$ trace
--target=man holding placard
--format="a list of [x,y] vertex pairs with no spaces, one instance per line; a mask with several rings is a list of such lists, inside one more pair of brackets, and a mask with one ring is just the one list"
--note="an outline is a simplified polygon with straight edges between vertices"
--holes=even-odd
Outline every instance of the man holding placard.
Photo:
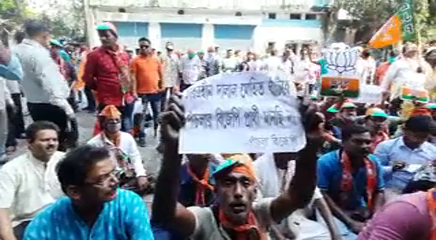
[[[241,155],[233,156],[216,170],[213,175],[216,181],[216,204],[210,207],[202,208],[198,207],[186,208],[176,202],[180,181],[179,173],[181,162],[179,152],[179,133],[186,121],[184,110],[180,97],[175,95],[171,97],[168,109],[162,115],[162,139],[165,149],[161,170],[158,178],[153,206],[153,221],[162,223],[166,227],[176,230],[182,235],[194,239],[208,239],[212,240],[248,238],[251,236],[257,239],[266,239],[266,229],[274,222],[278,222],[290,215],[293,211],[306,205],[311,199],[315,185],[316,173],[316,153],[320,144],[320,131],[311,132],[307,134],[307,144],[298,154],[298,159],[296,165],[296,173],[291,183],[283,194],[276,198],[270,199],[263,199],[254,204],[256,180],[250,159]],[[314,116],[314,110],[304,115],[304,123],[311,123]]]

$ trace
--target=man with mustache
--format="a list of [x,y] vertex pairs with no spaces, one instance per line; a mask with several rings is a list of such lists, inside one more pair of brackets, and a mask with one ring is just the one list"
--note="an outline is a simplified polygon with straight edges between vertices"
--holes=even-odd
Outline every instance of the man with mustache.
[[167,111],[162,114],[161,131],[164,148],[164,156],[156,187],[155,197],[153,204],[153,223],[157,223],[182,235],[195,240],[204,239],[212,240],[231,239],[266,239],[268,228],[274,222],[279,222],[284,219],[297,209],[302,208],[310,202],[315,187],[316,177],[316,154],[321,142],[319,132],[308,133],[308,143],[304,149],[299,152],[296,167],[296,175],[284,193],[275,198],[265,198],[255,203],[256,193],[256,179],[250,158],[245,155],[233,155],[214,172],[216,200],[212,207],[192,207],[186,208],[177,203],[177,196],[179,191],[181,159],[178,153],[179,129],[183,126],[185,119],[180,97],[176,95],[172,95]]
[[336,218],[335,220],[344,239],[355,239],[357,234],[362,230],[366,220],[368,220],[384,202],[384,192],[383,169],[375,156],[370,153],[370,146],[372,141],[370,133],[365,127],[358,125],[351,125],[344,128],[342,132],[342,140],[343,148],[323,155],[318,161],[318,185],[333,214]]
[[107,149],[86,145],[70,151],[57,167],[57,175],[63,191],[67,196],[60,199],[35,218],[26,229],[24,240],[92,239],[121,240],[154,240],[147,214],[147,209],[141,197],[130,191],[118,189],[119,182],[115,174],[116,166]]
[[45,121],[38,121],[33,123],[27,128],[26,133],[29,150],[24,154],[10,161],[0,169],[0,238],[4,240],[21,240],[26,227],[35,216],[46,207],[55,202],[55,200],[63,195],[55,171],[57,163],[64,157],[64,153],[57,151],[59,142],[58,137],[59,128],[54,123]]

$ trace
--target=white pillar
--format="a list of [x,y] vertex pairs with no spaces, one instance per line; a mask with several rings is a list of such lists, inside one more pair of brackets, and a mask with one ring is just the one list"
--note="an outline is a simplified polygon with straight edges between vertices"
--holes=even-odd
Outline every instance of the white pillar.
[[206,49],[214,44],[215,44],[214,27],[214,25],[209,23],[204,23],[202,29],[202,49],[204,50],[208,50]]
[[150,22],[148,27],[149,27],[148,37],[151,42],[152,42],[152,46],[158,50],[159,51],[163,50],[162,49],[161,38],[161,27],[159,22]]

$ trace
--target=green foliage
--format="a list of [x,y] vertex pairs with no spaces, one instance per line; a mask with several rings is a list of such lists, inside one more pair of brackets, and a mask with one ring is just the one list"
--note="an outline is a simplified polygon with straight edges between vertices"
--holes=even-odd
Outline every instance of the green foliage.
[[[353,19],[345,26],[357,30],[356,36],[358,40],[367,41],[388,19],[396,13],[403,2],[403,0],[336,0],[334,6],[338,9],[345,9]],[[418,1],[415,1],[415,15],[416,27],[423,37],[429,36],[429,33],[436,31],[433,26],[436,22],[436,0],[422,0]]]

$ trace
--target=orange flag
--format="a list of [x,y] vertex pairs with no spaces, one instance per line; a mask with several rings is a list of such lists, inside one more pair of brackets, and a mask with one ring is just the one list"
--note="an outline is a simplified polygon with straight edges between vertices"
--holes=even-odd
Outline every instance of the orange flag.
[[370,47],[373,48],[381,48],[399,43],[402,39],[402,25],[400,16],[396,15],[395,15],[389,19],[383,26],[372,38],[369,43]]

